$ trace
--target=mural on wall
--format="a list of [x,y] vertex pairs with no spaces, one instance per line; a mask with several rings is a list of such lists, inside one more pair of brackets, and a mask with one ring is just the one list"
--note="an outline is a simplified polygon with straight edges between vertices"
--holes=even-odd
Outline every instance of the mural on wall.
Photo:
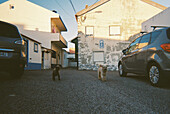
[[102,40],[99,41],[100,44],[100,48],[104,48],[104,41]]

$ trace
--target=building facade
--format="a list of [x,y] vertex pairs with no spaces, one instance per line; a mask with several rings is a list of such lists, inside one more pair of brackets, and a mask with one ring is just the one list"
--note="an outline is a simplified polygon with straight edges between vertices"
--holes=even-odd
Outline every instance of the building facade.
[[157,25],[158,29],[160,27],[170,27],[170,20],[169,22],[170,16],[170,8],[167,8],[167,9],[163,11],[149,19],[142,23],[142,31],[145,32],[149,32],[153,31],[153,26],[156,27]]
[[72,42],[75,43],[76,55],[75,60],[76,58],[78,69],[81,70],[97,70],[99,64],[107,65],[108,66],[108,70],[117,70],[117,63],[119,59],[121,56],[121,50],[125,49],[128,46],[129,42],[129,37],[141,31],[141,24],[148,19],[162,11],[166,9],[167,8],[150,0],[101,0],[96,3],[90,6],[86,6],[86,8],[79,12],[75,15],[78,23],[78,35],[74,40],[73,38]]
[[25,49],[26,53],[27,61],[26,68],[24,69],[28,70],[30,69],[34,70],[38,70],[41,69],[42,66],[41,61],[42,57],[41,59],[41,52],[42,54],[41,49],[41,43],[30,38],[21,34],[22,38],[24,39],[25,43],[26,51]]
[[57,64],[62,64],[63,57],[61,53],[62,53],[62,48],[66,48],[67,46],[67,41],[62,37],[61,32],[66,31],[67,31],[67,28],[66,28],[64,23],[60,17],[60,15],[28,1],[26,0],[8,0],[0,5],[0,20],[6,22],[11,23],[17,26],[20,32],[27,43],[27,55],[28,53],[27,60],[28,64],[26,69],[47,69],[52,67],[52,65]]

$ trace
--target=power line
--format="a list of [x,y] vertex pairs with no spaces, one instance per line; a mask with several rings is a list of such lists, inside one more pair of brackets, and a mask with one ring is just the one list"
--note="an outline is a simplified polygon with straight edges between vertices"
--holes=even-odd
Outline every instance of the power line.
[[57,0],[54,0],[60,8],[62,8],[63,11],[68,15],[73,18],[75,18],[71,15],[69,14],[71,13],[69,13],[61,6]]
[[97,0],[96,1],[94,4],[99,1]]
[[76,11],[74,6],[71,0],[69,0],[71,5],[72,5],[72,7],[76,15]]

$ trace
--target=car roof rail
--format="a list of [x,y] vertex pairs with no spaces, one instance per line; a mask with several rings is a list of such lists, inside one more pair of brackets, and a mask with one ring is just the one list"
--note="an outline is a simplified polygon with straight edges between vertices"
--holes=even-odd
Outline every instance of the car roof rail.
[[166,28],[170,26],[151,26],[153,28],[153,32],[156,28]]

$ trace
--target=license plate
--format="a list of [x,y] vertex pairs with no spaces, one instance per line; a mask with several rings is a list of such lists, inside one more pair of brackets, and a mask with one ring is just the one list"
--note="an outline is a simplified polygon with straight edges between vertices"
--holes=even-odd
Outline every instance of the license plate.
[[6,52],[0,52],[0,57],[8,57],[8,53]]

